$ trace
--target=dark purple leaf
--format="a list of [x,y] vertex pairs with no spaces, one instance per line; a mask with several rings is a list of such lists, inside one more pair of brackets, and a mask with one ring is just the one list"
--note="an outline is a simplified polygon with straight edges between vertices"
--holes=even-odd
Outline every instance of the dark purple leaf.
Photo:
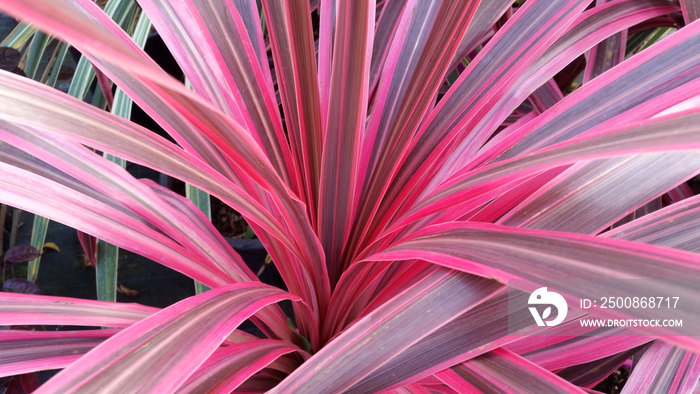
[[28,294],[40,295],[41,293],[40,289],[38,285],[28,280],[19,278],[13,278],[6,281],[3,286],[3,291],[6,292]]
[[0,47],[0,69],[9,71],[13,71],[19,65],[21,58],[20,52],[13,48],[9,47]]
[[41,255],[41,252],[31,245],[18,245],[9,249],[5,254],[4,258],[5,262],[12,263],[19,263],[26,262],[32,260]]

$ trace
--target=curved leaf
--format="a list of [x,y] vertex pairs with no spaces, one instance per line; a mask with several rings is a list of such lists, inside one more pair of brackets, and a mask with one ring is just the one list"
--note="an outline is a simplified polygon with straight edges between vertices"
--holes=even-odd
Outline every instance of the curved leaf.
[[182,384],[214,351],[237,326],[260,309],[269,304],[285,299],[300,300],[294,296],[266,285],[250,283],[221,287],[189,298],[171,306],[123,330],[89,352],[43,385],[38,392],[77,391],[120,391],[133,392],[138,391],[171,392]]
[[116,329],[105,329],[101,330],[63,331],[38,331],[6,330],[0,331],[0,376],[8,376],[44,370],[64,368],[109,337],[120,331]]
[[159,311],[160,309],[137,304],[117,303],[62,297],[47,296],[0,292],[0,325],[70,325],[116,327],[127,327]]
[[475,391],[488,392],[553,392],[584,393],[582,390],[554,374],[537,366],[513,353],[503,349],[497,349],[491,352],[436,374],[437,377],[459,392]]
[[[294,347],[285,342],[269,340],[256,340],[221,348],[216,351],[190,378],[183,386],[178,389],[177,393],[227,392],[231,392],[251,376],[285,354],[297,351],[301,352],[299,348]],[[297,367],[293,364],[292,368]]]
[[700,377],[700,356],[685,350],[657,340],[646,350],[639,361],[635,366],[629,378],[623,388],[622,393],[657,392],[673,392],[682,393],[694,391]]
[[[383,261],[421,259],[451,268],[506,282],[510,279],[527,279],[528,284],[524,291],[531,291],[541,286],[550,287],[560,292],[574,304],[581,298],[586,298],[593,294],[606,294],[606,284],[601,283],[597,287],[587,280],[586,284],[563,280],[569,278],[629,279],[635,278],[647,279],[644,284],[635,281],[622,282],[617,290],[632,297],[652,291],[650,286],[670,287],[669,280],[687,304],[676,309],[669,309],[667,317],[684,320],[683,327],[658,329],[641,327],[635,330],[648,335],[662,336],[668,341],[692,349],[700,349],[700,342],[694,335],[694,327],[700,323],[700,293],[694,288],[674,280],[700,278],[700,258],[695,254],[653,246],[618,240],[574,234],[528,230],[482,223],[463,223],[455,222],[428,227],[411,235],[384,251],[368,257],[368,261]],[[603,317],[654,318],[654,310],[631,309],[622,311],[598,308],[590,312]]]
[[[691,150],[700,148],[699,118],[698,112],[689,111],[657,119],[634,123],[622,127],[607,129],[591,135],[584,136],[543,149],[536,153],[520,156],[492,164],[473,171],[458,173],[448,181],[444,183],[423,200],[392,226],[394,228],[434,213],[449,209],[452,216],[464,212],[465,204],[472,204],[474,199],[481,198],[484,204],[492,198],[483,197],[495,191],[498,195],[512,187],[514,182],[526,175],[532,175],[544,170],[583,160],[626,155],[648,152]],[[494,190],[497,184],[501,191]],[[456,210],[459,203],[462,207]],[[442,217],[443,222],[448,220]]]
[[[501,287],[497,282],[441,269],[434,269],[421,280],[358,321],[330,342],[303,364],[273,390],[273,393],[336,391],[348,390],[353,385],[362,382],[363,378],[395,357],[407,348],[466,311]],[[451,294],[446,299],[445,294]]]

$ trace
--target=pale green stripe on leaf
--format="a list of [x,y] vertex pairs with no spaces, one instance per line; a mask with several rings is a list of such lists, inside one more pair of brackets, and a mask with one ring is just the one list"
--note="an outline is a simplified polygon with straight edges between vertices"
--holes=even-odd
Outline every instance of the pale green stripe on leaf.
[[[204,214],[211,221],[211,213],[210,198],[209,194],[189,184],[186,184],[186,197],[196,205]],[[195,280],[194,282],[196,294],[200,294],[209,290],[209,287]],[[186,77],[185,82],[186,88],[193,89],[190,81]]]
[[[211,213],[210,198],[209,194],[189,184],[186,184],[186,197],[196,205],[204,214],[211,221]],[[195,288],[196,294],[200,294],[210,289],[210,288],[195,280]]]
[[46,82],[48,86],[56,87],[56,85],[62,64],[63,64],[64,60],[70,46],[69,44],[64,43],[60,43],[59,46],[60,46],[57,52],[56,58],[54,62],[53,67]]
[[627,40],[626,59],[649,47],[677,30],[669,27],[659,27],[650,32],[638,32]]
[[[84,99],[95,78],[95,73],[89,60],[83,56],[79,61],[74,74],[73,80],[68,93],[74,97]],[[105,7],[105,13],[124,29],[133,26],[133,20],[137,16],[134,0],[110,0]],[[101,96],[98,86],[94,96]],[[97,104],[100,104],[99,98]],[[142,47],[144,46],[136,42]]]
[[43,32],[37,31],[34,35],[27,54],[25,70],[24,71],[28,78],[34,79],[45,51],[52,38]]
[[[7,40],[9,45],[15,44],[20,45],[33,33],[33,37],[27,55],[25,73],[28,77],[34,79],[36,76],[40,63],[48,45],[52,40],[51,36],[25,25],[20,25]],[[44,243],[50,220],[41,216],[35,215],[33,225],[31,240],[31,245],[41,251]],[[41,255],[33,260],[29,261],[27,269],[27,278],[29,281],[36,282],[41,259]],[[61,44],[63,48],[59,50],[52,75],[50,86],[54,85],[62,62],[68,47],[66,44]]]
[[[119,248],[102,240],[98,240],[97,258],[98,262],[96,269],[97,280],[96,283],[98,300],[107,301],[116,301],[117,274],[118,268]],[[110,112],[125,119],[131,118],[132,100],[122,90],[118,88],[115,93],[113,107]],[[146,40],[151,28],[151,23],[148,17],[143,13],[139,19],[132,36],[136,44],[142,48],[145,46]],[[125,168],[127,163],[124,159],[108,154],[104,154],[105,158]],[[109,3],[126,3],[122,0],[114,0]],[[126,1],[129,3],[133,5],[133,1]]]
[[0,42],[0,46],[11,47],[17,49],[21,47],[33,36],[37,29],[27,24],[21,23],[16,26],[11,33]]
[[[40,251],[42,251],[49,223],[49,219],[36,215],[34,217],[31,241],[31,245],[35,247]],[[36,282],[40,263],[41,255],[28,263],[27,274],[27,279],[32,282]]]
[[97,247],[97,251],[98,261],[96,269],[96,279],[97,299],[101,301],[116,301],[117,276],[117,272],[119,253],[119,247],[106,242],[98,240]]

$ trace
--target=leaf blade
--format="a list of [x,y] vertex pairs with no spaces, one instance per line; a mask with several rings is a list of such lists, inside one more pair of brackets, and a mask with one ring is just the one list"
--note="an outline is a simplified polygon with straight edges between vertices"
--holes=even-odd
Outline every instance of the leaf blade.
[[[51,392],[66,390],[102,390],[111,389],[128,390],[139,389],[171,392],[183,383],[196,367],[200,365],[241,322],[268,304],[287,298],[297,300],[293,295],[286,295],[280,290],[259,284],[247,283],[225,286],[187,299],[165,309],[123,330],[98,346],[42,386],[38,392]],[[148,365],[166,365],[172,367],[161,370],[159,378],[154,378]],[[148,345],[153,348],[149,351],[141,348]],[[182,347],[186,343],[198,345]]]

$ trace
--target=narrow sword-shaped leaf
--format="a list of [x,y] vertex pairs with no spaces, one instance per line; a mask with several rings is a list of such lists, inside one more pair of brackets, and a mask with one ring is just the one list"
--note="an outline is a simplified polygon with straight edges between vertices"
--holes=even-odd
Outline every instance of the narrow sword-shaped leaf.
[[263,29],[264,19],[261,15],[263,14],[262,9],[258,11],[258,3],[248,0],[233,0],[236,9],[240,15],[248,35],[257,57],[270,93],[274,97],[275,93],[275,89],[273,85],[269,59],[267,55],[267,46],[269,43],[263,35]]
[[39,64],[44,53],[49,43],[52,39],[50,36],[40,31],[36,31],[33,37],[27,53],[26,59],[25,72],[27,76],[32,79],[35,79]]
[[[587,164],[570,168],[521,203],[499,220],[499,224],[529,228],[594,234],[601,231],[623,216],[651,199],[700,172],[700,159],[695,152],[682,152],[680,153],[664,153],[609,159],[597,160]],[[637,176],[641,169],[655,173],[653,178]],[[526,218],[524,210],[541,212],[535,218]],[[562,220],[567,217],[577,217],[576,221]],[[623,193],[630,188],[634,188],[635,193]],[[570,195],[571,190],[576,190],[576,199]],[[616,194],[618,198],[610,198]]]
[[[30,244],[40,251],[42,251],[45,241],[48,228],[49,220],[43,217],[35,215],[33,222]],[[27,278],[29,281],[36,282],[40,263],[41,255],[38,256],[38,257],[28,262],[27,271]]]
[[627,393],[652,392],[676,392],[680,393],[691,392],[695,389],[700,377],[700,356],[667,343],[657,340],[644,353],[639,362],[634,368],[629,378],[625,383],[622,392]]
[[[602,131],[590,136],[578,138],[568,142],[564,142],[530,155],[517,157],[509,160],[487,166],[473,172],[459,173],[450,180],[442,185],[410,211],[411,212],[393,227],[399,227],[400,223],[409,217],[422,217],[426,212],[434,213],[446,209],[453,204],[468,198],[474,198],[482,193],[481,188],[487,189],[487,185],[498,183],[500,187],[507,185],[507,178],[523,172],[514,169],[527,161],[524,167],[528,167],[536,161],[549,162],[548,165],[538,166],[536,171],[524,171],[529,174],[582,160],[645,152],[696,149],[694,143],[700,143],[700,136],[697,132],[695,124],[698,115],[691,112],[667,116],[666,118],[635,123],[616,129]],[[497,183],[487,179],[504,169]],[[570,158],[565,160],[553,159],[555,155],[562,159],[566,156]],[[572,152],[575,150],[577,154],[569,156],[568,151]],[[674,139],[682,134],[682,138]],[[443,203],[436,203],[441,199]]]
[[178,393],[225,392],[231,392],[251,376],[267,366],[283,355],[301,350],[285,342],[269,340],[256,340],[222,348],[215,352],[190,378],[184,385],[177,390]]
[[44,370],[64,368],[81,356],[120,330],[114,329],[98,330],[64,331],[59,332],[47,331],[34,331],[6,330],[0,331],[0,376],[8,376]]
[[573,366],[557,372],[557,375],[578,386],[590,388],[593,387],[610,375],[619,373],[620,366],[636,354],[643,350],[644,346],[639,346],[602,359],[579,365]]
[[59,42],[58,46],[54,60],[53,66],[45,82],[49,86],[56,87],[59,74],[69,48],[69,44],[63,42]]
[[[486,103],[504,93],[510,82],[520,76],[554,40],[560,36],[563,32],[585,8],[589,1],[563,1],[538,1],[528,2],[508,21],[508,26],[501,29],[488,45],[469,66],[423,123],[415,136],[410,142],[409,153],[396,175],[382,199],[382,204],[376,212],[378,230],[384,227],[404,201],[404,197],[398,195],[411,193],[419,182],[429,183],[429,178],[421,180],[422,174],[431,166],[437,156],[445,156],[443,151],[453,138],[448,138],[448,134],[455,134],[466,127],[466,123],[479,121],[482,117],[479,111],[485,111],[490,108]],[[493,68],[492,64],[498,64],[499,68]],[[422,165],[427,168],[419,170]]]
[[[348,390],[352,386],[361,382],[364,377],[399,354],[408,347],[468,310],[476,303],[488,297],[501,286],[494,281],[476,278],[469,275],[462,275],[450,270],[435,269],[423,279],[404,291],[351,326],[303,364],[272,391],[276,393],[332,391]],[[443,296],[450,293],[450,297]]]
[[[368,261],[386,261],[419,258],[438,264],[506,282],[509,279],[527,279],[530,286],[521,290],[531,291],[540,286],[548,286],[562,293],[572,302],[596,292],[605,293],[605,285],[601,284],[599,290],[589,283],[577,289],[577,283],[561,280],[561,278],[648,279],[644,281],[632,281],[622,282],[618,290],[631,296],[652,290],[646,286],[670,286],[665,280],[700,278],[700,259],[697,255],[681,251],[619,240],[613,243],[608,239],[583,235],[519,229],[491,224],[454,222],[429,227],[410,236],[385,251],[368,257]],[[700,294],[686,284],[672,283],[688,300],[687,311],[670,310],[668,317],[687,321],[683,328],[661,329],[638,328],[641,333],[665,337],[669,341],[691,349],[700,349],[700,343],[692,333],[693,321],[700,318],[691,304],[700,302]],[[599,309],[590,312],[603,317],[652,318],[654,312],[638,310],[617,311]]]
[[136,304],[116,303],[61,297],[34,295],[0,292],[0,325],[70,325],[89,326],[126,327],[159,311],[160,309]]
[[[209,194],[191,185],[187,184],[185,190],[186,196],[200,210],[209,221],[211,221],[211,211],[210,198]],[[195,281],[195,290],[196,294],[202,293],[210,289],[209,287],[202,284],[201,282]]]
[[527,391],[536,392],[562,392],[575,393],[584,391],[569,382],[513,353],[503,349],[496,349],[489,353],[478,357],[439,373],[435,375],[456,390],[461,391],[466,388],[483,392],[511,392],[515,393]]
[[618,238],[679,249],[697,253],[700,252],[700,227],[697,222],[700,217],[700,197],[694,196],[623,225],[602,234],[603,237]]
[[400,19],[406,7],[410,2],[407,0],[391,0],[382,8],[377,20],[373,46],[372,50],[370,72],[369,87],[370,92],[373,92],[382,77],[380,72],[383,68],[392,40],[400,38],[397,34]]
[[214,351],[237,326],[258,310],[269,304],[285,299],[298,300],[295,296],[265,285],[253,283],[244,283],[222,287],[189,298],[171,306],[123,330],[92,350],[55,376],[40,388],[39,392],[110,391],[109,390],[171,392],[180,386]]
[[[449,167],[444,167],[434,178],[426,177],[430,185],[418,188],[404,205],[404,210],[422,193],[426,192],[425,188],[435,187],[471,159],[474,149],[480,145],[473,143],[475,139],[485,140],[500,124],[525,98],[531,92],[551,78],[566,65],[575,60],[581,53],[609,35],[615,32],[656,15],[671,12],[677,9],[664,1],[638,1],[619,1],[595,8],[582,14],[569,29],[567,33],[562,36],[519,78],[518,82],[510,85],[499,101],[491,104],[488,115],[483,115],[471,131],[467,139],[462,141],[449,159]],[[510,134],[491,147],[490,152],[484,153],[467,168],[471,168],[487,159],[500,154],[512,144],[525,129],[525,127]],[[414,176],[416,169],[402,173],[405,178],[402,182],[418,183],[420,176]],[[436,155],[430,150],[423,149],[426,154],[433,154],[433,159],[443,162],[447,159],[447,155]],[[436,164],[433,170],[440,167]],[[404,189],[410,190],[412,186]],[[467,96],[456,96],[461,98]]]
[[[293,161],[284,133],[276,101],[272,95],[262,71],[256,50],[252,44],[244,22],[235,4],[230,0],[189,0],[181,3],[159,0],[141,0],[140,4],[153,21],[154,25],[170,49],[174,48],[174,55],[196,91],[202,95],[198,82],[203,80],[209,93],[202,96],[209,98],[221,110],[232,114],[235,120],[246,128],[263,150],[281,179],[295,191],[299,191],[297,167]],[[196,42],[191,39],[194,35],[201,39]],[[232,111],[236,109],[240,112],[240,118]],[[243,12],[249,13],[249,3]]]
[[302,177],[304,198],[310,221],[316,225],[316,215],[319,196],[319,187],[323,138],[323,131],[317,73],[315,59],[314,38],[311,17],[308,2],[302,1],[283,2],[277,1],[263,1],[270,34],[272,53],[276,64],[275,68],[293,155]]
[[[97,299],[107,301],[116,301],[117,277],[117,269],[119,257],[119,249],[117,246],[98,240],[97,249],[97,255],[98,263],[95,268],[96,270]],[[112,107],[111,112],[116,115],[126,119],[130,119],[133,101],[121,89],[117,89]],[[139,19],[133,31],[132,37],[137,45],[142,48],[145,46],[147,38],[152,26],[150,20],[145,13],[139,13]],[[104,157],[126,169],[126,161],[115,156],[105,153]]]
[[[320,8],[319,35],[319,44],[317,61],[318,65],[318,78],[322,124],[325,125],[327,121],[331,74],[333,54],[333,45],[336,27],[336,18],[337,0],[324,0],[319,3]],[[325,127],[322,134],[325,139]]]
[[[583,84],[610,69],[624,60],[627,38],[627,31],[624,30],[609,37],[590,50],[584,75]],[[612,1],[610,0],[596,0],[596,5],[601,6]]]
[[680,0],[680,4],[682,8],[682,12],[684,20],[688,24],[700,18],[700,3],[696,0]]
[[360,161],[360,173],[358,177],[364,180],[361,192],[365,190],[379,159],[380,153],[384,151],[384,147],[390,135],[392,123],[401,108],[401,102],[408,89],[419,59],[425,47],[428,36],[436,20],[438,10],[441,3],[434,1],[417,2],[412,0],[405,3],[403,13],[398,23],[396,37],[392,42],[382,72],[383,77],[373,97],[372,111],[363,140]]
[[[380,133],[381,148],[374,169],[366,175],[369,179],[363,188],[356,216],[353,223],[353,232],[345,251],[344,266],[348,266],[360,243],[370,229],[368,225],[371,223],[390,184],[408,153],[410,143],[429,109],[442,81],[448,66],[457,48],[459,38],[463,35],[478,6],[478,1],[470,0],[441,2],[435,19],[438,23],[433,24],[425,40],[424,49],[419,55],[414,71],[408,80],[403,97],[396,102],[398,106],[396,112],[390,117],[386,133]],[[394,89],[401,91],[404,83],[399,83]],[[417,37],[426,33],[417,27]],[[374,139],[368,138],[365,142],[375,144]],[[407,40],[407,50],[410,55],[410,46]],[[373,163],[370,155],[368,165]]]
[[370,58],[374,26],[375,1],[361,1],[341,0],[338,4],[338,17],[335,36],[327,119],[324,128],[325,132],[321,162],[320,198],[318,206],[318,214],[317,231],[325,252],[329,275],[331,282],[335,283],[341,274],[340,261],[343,248],[351,230],[352,220],[357,202],[355,198],[357,183],[357,163],[361,137],[364,131],[368,97],[368,89]]

